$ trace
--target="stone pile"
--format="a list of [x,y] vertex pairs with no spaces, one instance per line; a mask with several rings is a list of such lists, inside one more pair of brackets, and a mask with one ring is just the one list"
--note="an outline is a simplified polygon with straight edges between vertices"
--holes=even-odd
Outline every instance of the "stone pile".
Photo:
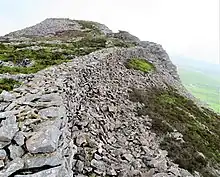
[[[3,91],[0,95],[0,177],[7,177],[11,176],[20,177],[70,177],[74,176],[79,177],[111,176],[128,177],[138,176],[145,177],[172,177],[176,176],[191,177],[192,175],[185,170],[180,168],[167,157],[167,152],[159,148],[159,138],[155,133],[151,132],[151,119],[147,116],[141,116],[136,115],[135,111],[144,105],[132,102],[128,99],[128,95],[131,88],[161,87],[166,88],[168,84],[182,89],[181,85],[176,77],[175,68],[170,72],[170,62],[166,55],[161,54],[165,51],[157,49],[154,52],[150,46],[144,48],[140,47],[125,49],[114,48],[98,51],[86,56],[76,58],[71,62],[52,67],[39,72],[28,79],[24,85],[9,92]],[[153,63],[156,68],[156,72],[148,73],[126,69],[124,64],[128,59],[141,57]]]
[[[13,37],[11,38],[20,37],[32,37],[41,36],[46,37],[44,36],[54,35],[57,33],[67,31],[82,31],[83,29],[83,28],[79,21],[75,20],[72,20],[68,18],[49,18],[33,26],[7,34],[6,37]],[[102,24],[95,22],[91,22],[93,23],[97,26],[99,30],[105,34],[113,32],[109,29],[109,28]],[[0,40],[1,42],[1,38]]]

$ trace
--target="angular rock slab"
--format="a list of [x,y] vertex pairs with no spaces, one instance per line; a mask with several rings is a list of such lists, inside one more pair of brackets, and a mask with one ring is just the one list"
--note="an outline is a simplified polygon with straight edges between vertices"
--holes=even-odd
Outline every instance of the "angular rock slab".
[[11,142],[11,141],[18,130],[19,130],[16,122],[16,117],[13,115],[7,115],[6,119],[4,120],[2,120],[0,130],[0,148],[2,148]]
[[65,109],[64,109],[61,107],[51,107],[43,109],[42,108],[39,112],[39,115],[44,118],[61,118],[65,116]]
[[45,127],[37,132],[30,138],[26,141],[26,145],[27,149],[30,153],[48,153],[53,152],[57,149],[58,145],[59,138],[61,134],[61,132],[56,126],[52,125],[51,126]]
[[15,177],[73,177],[61,166],[57,167],[55,167],[50,169],[41,171],[33,174],[27,175],[15,175]]
[[1,94],[0,95],[0,101],[2,98],[3,101],[8,102],[12,101],[16,99],[16,97],[12,94],[11,93],[4,90],[3,90]]
[[61,154],[57,153],[53,153],[51,154],[39,155],[32,157],[28,155],[24,157],[24,161],[25,167],[24,167],[25,169],[32,168],[40,167],[45,166],[49,166],[54,167],[60,165],[61,165],[62,161],[62,157]]
[[21,158],[17,158],[15,159],[8,164],[7,163],[6,169],[5,169],[1,171],[0,172],[0,177],[7,177],[14,173],[15,172],[23,168],[24,167],[24,163],[22,159]]

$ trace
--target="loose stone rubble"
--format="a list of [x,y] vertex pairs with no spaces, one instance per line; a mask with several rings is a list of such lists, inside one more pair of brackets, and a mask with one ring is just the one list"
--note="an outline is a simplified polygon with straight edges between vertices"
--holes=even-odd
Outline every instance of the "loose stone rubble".
[[[160,87],[166,88],[168,84],[174,86],[184,92],[174,67],[166,54],[161,47],[151,43],[145,43],[145,48],[139,47],[126,49],[114,48],[106,49],[92,53],[83,57],[79,57],[70,62],[48,68],[33,75],[24,85],[9,92],[4,91],[0,95],[1,104],[0,123],[0,177],[7,177],[11,176],[20,177],[62,177],[111,176],[128,177],[138,176],[145,177],[150,176],[155,177],[194,176],[185,170],[180,168],[167,157],[167,152],[159,148],[159,138],[150,130],[151,126],[151,119],[147,116],[140,117],[134,112],[143,105],[129,101],[128,97],[128,93],[133,86],[140,88],[153,87]],[[156,68],[156,72],[148,73],[126,69],[124,63],[129,59],[135,57],[141,57],[153,63]]]

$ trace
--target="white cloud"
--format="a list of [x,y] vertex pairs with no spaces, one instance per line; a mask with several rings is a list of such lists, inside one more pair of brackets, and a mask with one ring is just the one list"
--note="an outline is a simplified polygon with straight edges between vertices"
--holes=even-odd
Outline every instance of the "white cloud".
[[[143,40],[153,41],[162,44],[167,51],[172,55],[178,54],[197,59],[206,60],[212,62],[218,62],[219,58],[219,0],[137,0],[133,1],[125,0],[48,0],[40,0],[36,1],[32,0],[15,0],[12,2],[17,2],[17,8],[22,12],[17,12],[15,17],[13,12],[1,15],[0,21],[3,25],[0,30],[0,34],[6,33],[13,30],[17,27],[18,29],[38,22],[49,17],[68,17],[74,19],[94,20],[105,24],[115,31],[119,29],[126,30],[137,36]],[[8,6],[8,10],[10,10],[10,6]]]

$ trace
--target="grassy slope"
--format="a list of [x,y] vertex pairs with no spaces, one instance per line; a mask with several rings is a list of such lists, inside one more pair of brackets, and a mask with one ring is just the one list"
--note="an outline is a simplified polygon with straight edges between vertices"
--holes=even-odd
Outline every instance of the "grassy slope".
[[217,75],[212,75],[208,73],[197,72],[189,69],[183,68],[179,68],[178,72],[179,72],[181,79],[186,88],[195,96],[205,102],[209,104],[211,108],[213,108],[215,111],[220,112],[220,95],[219,91],[220,85],[220,77],[216,76]]

